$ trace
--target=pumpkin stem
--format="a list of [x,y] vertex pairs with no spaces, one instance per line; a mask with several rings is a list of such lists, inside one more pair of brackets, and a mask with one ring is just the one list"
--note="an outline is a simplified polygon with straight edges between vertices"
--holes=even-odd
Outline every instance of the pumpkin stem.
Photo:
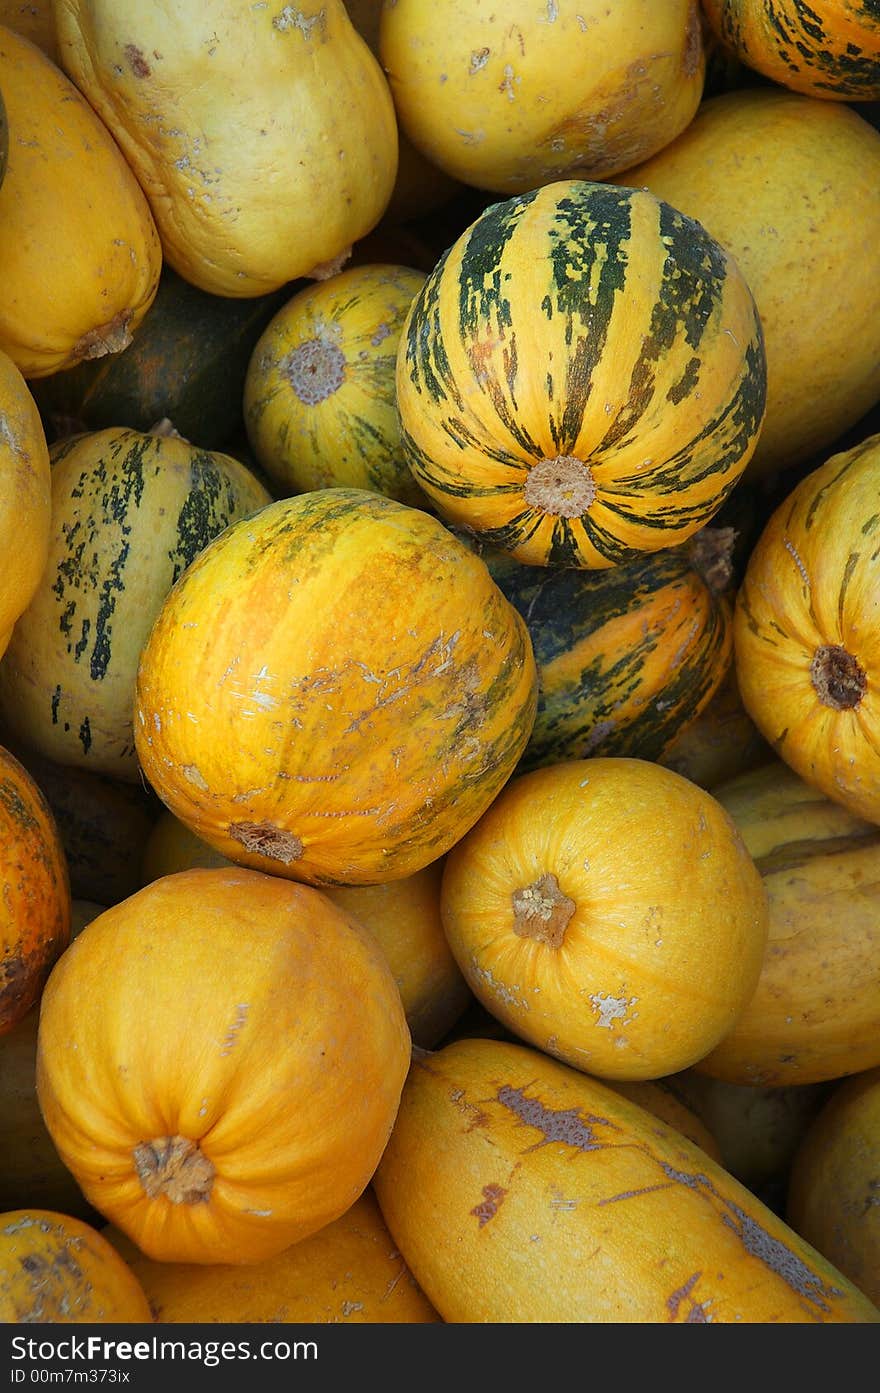
[[527,504],[549,514],[569,518],[581,517],[595,501],[597,490],[592,472],[587,464],[573,456],[560,455],[553,458],[545,458],[530,468],[524,487],[524,497]]
[[701,577],[712,595],[720,595],[730,588],[733,578],[733,551],[736,535],[735,528],[706,526],[700,529],[685,545],[689,563]]
[[209,1200],[215,1172],[214,1166],[192,1141],[179,1135],[172,1137],[163,1137],[139,1144],[132,1153],[138,1177],[149,1199],[164,1196],[174,1204],[194,1205]]
[[576,909],[576,904],[562,893],[555,875],[546,872],[535,882],[514,892],[512,898],[514,917],[514,932],[521,937],[530,937],[555,948],[562,946],[567,926]]
[[270,822],[254,823],[239,822],[228,825],[228,834],[241,843],[246,850],[254,854],[277,860],[286,865],[293,863],[302,856],[304,848],[299,838]]
[[90,331],[81,337],[76,344],[73,351],[77,359],[90,360],[121,351],[130,345],[132,338],[129,328],[130,312],[120,311],[111,321]]
[[855,657],[840,645],[823,645],[816,650],[810,668],[810,674],[813,686],[822,703],[837,710],[851,709],[858,705],[867,688],[866,673]]
[[349,245],[333,259],[316,264],[309,272],[305,273],[305,279],[326,280],[339,273],[352,255],[353,247]]
[[326,338],[314,337],[300,344],[285,357],[279,366],[298,399],[305,405],[316,405],[336,392],[342,385],[345,379],[346,359],[338,345]]
[[172,438],[183,439],[182,435],[176,428],[171,420],[167,417],[163,417],[152,425],[149,429],[147,433],[152,436],[162,438]]

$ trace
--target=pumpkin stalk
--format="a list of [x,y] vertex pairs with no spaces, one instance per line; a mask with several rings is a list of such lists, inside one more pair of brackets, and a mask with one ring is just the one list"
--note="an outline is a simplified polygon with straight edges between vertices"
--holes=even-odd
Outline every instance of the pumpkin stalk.
[[549,514],[569,518],[579,517],[586,512],[595,500],[597,489],[592,472],[588,465],[574,456],[560,455],[553,458],[544,458],[531,468],[524,486],[524,497],[527,504]]
[[132,341],[130,326],[132,315],[130,311],[120,311],[108,323],[93,329],[82,335],[73,348],[74,361],[95,359],[124,350]]
[[192,1205],[205,1202],[209,1199],[215,1173],[214,1166],[192,1141],[179,1135],[172,1137],[163,1137],[139,1144],[132,1153],[138,1177],[146,1194],[151,1199],[163,1195],[173,1203]]
[[566,929],[576,909],[576,904],[561,891],[557,878],[551,873],[546,873],[533,883],[514,892],[511,897],[514,914],[514,932],[521,937],[530,937],[551,947],[558,948],[562,945]]
[[688,559],[713,595],[721,595],[730,588],[733,580],[733,550],[737,535],[735,528],[704,526],[685,545]]
[[230,824],[228,828],[229,835],[241,843],[247,851],[279,861],[287,866],[302,857],[304,848],[299,838],[270,822],[256,823],[239,822]]
[[856,658],[840,645],[822,645],[816,650],[810,666],[810,674],[813,686],[822,703],[837,710],[846,710],[858,706],[867,687],[866,673]]

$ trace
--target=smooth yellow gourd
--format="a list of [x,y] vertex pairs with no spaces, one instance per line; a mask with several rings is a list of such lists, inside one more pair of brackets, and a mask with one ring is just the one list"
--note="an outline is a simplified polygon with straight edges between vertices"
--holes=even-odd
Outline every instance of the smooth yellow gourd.
[[150,202],[168,262],[186,279],[210,293],[239,297],[261,295],[346,256],[354,243],[377,223],[390,199],[397,167],[397,128],[391,96],[379,63],[351,24],[341,0],[303,0],[298,6],[257,4],[244,0],[205,0],[197,5],[170,6],[157,0],[55,0],[59,45],[64,67],[114,133]]

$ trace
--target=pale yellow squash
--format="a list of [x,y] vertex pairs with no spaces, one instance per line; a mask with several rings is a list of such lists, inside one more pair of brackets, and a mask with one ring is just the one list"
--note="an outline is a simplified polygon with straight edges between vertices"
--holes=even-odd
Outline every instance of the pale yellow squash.
[[253,4],[246,0],[207,0],[197,5],[169,6],[157,0],[55,0],[59,46],[64,67],[113,131],[150,201],[167,261],[186,279],[210,293],[240,297],[261,295],[346,256],[353,243],[372,229],[388,205],[397,169],[397,128],[391,96],[380,65],[349,20],[342,0],[304,0],[298,5]]
[[51,494],[49,451],[38,409],[24,379],[12,360],[0,349],[0,558],[0,658],[7,648],[14,624],[30,603],[39,583],[48,554],[50,528]]
[[0,26],[0,80],[10,131],[8,166],[0,191],[0,348],[12,358],[26,378],[41,377],[124,348],[155,298],[161,266],[160,240],[144,194],[108,130],[67,76],[36,46],[12,30]]

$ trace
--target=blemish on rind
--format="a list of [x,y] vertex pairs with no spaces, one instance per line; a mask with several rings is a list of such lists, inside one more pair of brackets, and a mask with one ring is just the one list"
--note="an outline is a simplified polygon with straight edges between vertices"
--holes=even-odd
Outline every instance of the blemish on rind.
[[496,1097],[501,1104],[516,1115],[526,1125],[543,1132],[544,1140],[536,1143],[535,1148],[556,1142],[561,1142],[584,1152],[600,1149],[604,1143],[597,1140],[592,1129],[593,1124],[611,1127],[611,1123],[606,1119],[590,1116],[583,1118],[576,1109],[558,1110],[548,1109],[539,1099],[527,1097],[522,1089],[504,1085],[498,1089]]
[[506,1188],[494,1183],[490,1183],[482,1188],[483,1201],[470,1210],[470,1214],[477,1218],[481,1228],[496,1215],[500,1206],[508,1192]]

